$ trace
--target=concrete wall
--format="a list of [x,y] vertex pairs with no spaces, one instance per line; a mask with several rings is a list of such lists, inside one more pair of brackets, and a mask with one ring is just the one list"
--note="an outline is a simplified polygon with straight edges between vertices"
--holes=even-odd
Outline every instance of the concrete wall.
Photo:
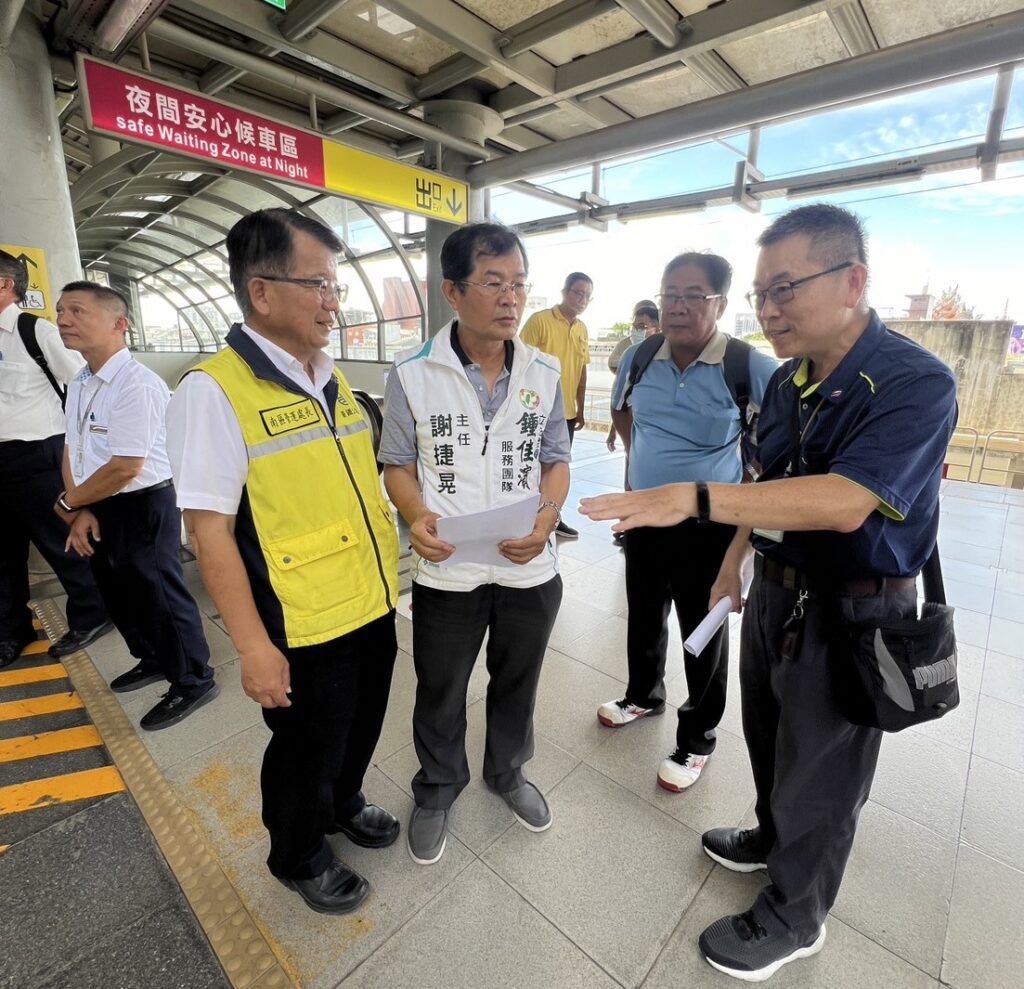
[[1014,374],[1006,369],[1005,363],[1012,321],[893,321],[887,325],[920,343],[950,366],[957,378],[960,410],[959,426],[973,428],[983,434],[998,430],[1024,431],[1024,374]]

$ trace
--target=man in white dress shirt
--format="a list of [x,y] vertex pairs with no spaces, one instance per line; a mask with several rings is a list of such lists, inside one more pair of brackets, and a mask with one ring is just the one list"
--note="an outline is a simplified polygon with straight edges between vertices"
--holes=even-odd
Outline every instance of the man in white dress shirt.
[[65,552],[66,530],[50,508],[63,486],[61,474],[65,424],[61,393],[85,362],[62,345],[55,325],[20,309],[29,285],[26,266],[8,253],[0,250],[0,512],[6,533],[0,543],[0,669],[14,662],[27,644],[35,639],[29,602],[28,561],[29,544],[33,542],[53,569],[68,595],[66,609],[69,632],[50,648],[51,656],[62,657],[84,647],[113,628],[87,563],[74,553]]
[[65,487],[54,509],[71,525],[67,546],[89,560],[97,583],[114,621],[139,664],[110,683],[115,692],[127,692],[164,678],[170,682],[169,692],[141,719],[141,728],[154,731],[177,723],[217,695],[199,611],[186,587],[179,557],[180,523],[165,445],[165,411],[170,396],[166,385],[154,372],[135,361],[125,344],[129,306],[116,290],[82,280],[65,285],[58,303],[58,328],[66,346],[83,354],[88,364],[69,385],[64,473]]

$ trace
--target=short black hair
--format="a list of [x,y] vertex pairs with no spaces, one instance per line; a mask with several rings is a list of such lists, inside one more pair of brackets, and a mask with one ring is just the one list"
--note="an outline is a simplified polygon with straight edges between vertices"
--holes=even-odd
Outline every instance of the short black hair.
[[0,280],[10,278],[14,283],[14,293],[17,301],[24,302],[28,286],[28,273],[26,265],[8,252],[0,250]]
[[645,315],[657,322],[661,319],[657,308],[644,306],[634,311],[633,317],[635,321],[637,316]]
[[271,208],[256,211],[242,218],[229,231],[226,241],[230,278],[235,298],[243,317],[248,317],[252,310],[248,287],[250,279],[260,273],[287,277],[292,262],[293,244],[293,233],[299,231],[308,234],[337,254],[343,250],[343,243],[330,228],[320,221],[297,210],[284,208]]
[[440,259],[443,278],[458,283],[465,281],[471,275],[479,256],[494,257],[508,255],[519,249],[527,272],[529,267],[525,248],[517,233],[503,225],[491,223],[477,223],[462,226],[447,237],[442,246]]
[[578,272],[571,272],[567,277],[563,286],[563,292],[567,291],[578,281],[585,281],[593,287],[593,279],[585,273],[577,271]]
[[758,238],[757,245],[763,249],[791,236],[807,234],[810,238],[810,248],[815,259],[828,267],[847,261],[867,263],[866,237],[861,219],[849,210],[828,203],[814,203],[791,210],[779,216]]
[[99,283],[86,280],[78,280],[63,285],[62,292],[84,292],[89,293],[102,302],[119,310],[119,314],[129,319],[130,313],[130,307],[127,298],[119,291]]
[[709,252],[688,251],[680,254],[673,258],[666,266],[663,273],[663,281],[675,269],[688,265],[696,266],[703,271],[714,292],[726,296],[732,284],[733,269],[729,262],[722,256]]

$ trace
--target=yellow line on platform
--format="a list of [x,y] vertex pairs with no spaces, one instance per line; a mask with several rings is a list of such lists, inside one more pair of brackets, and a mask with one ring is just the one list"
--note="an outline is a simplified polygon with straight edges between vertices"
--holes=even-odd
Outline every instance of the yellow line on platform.
[[26,736],[22,736],[0,741],[0,763],[11,762],[25,759],[94,747],[102,745],[102,740],[96,728],[92,724]]
[[4,787],[0,787],[0,815],[11,814],[63,803],[116,793],[125,790],[125,784],[118,770],[112,766],[102,767]]
[[0,672],[0,688],[50,681],[65,678],[68,674],[63,665],[59,663],[35,667],[31,667]]
[[77,695],[72,693],[60,693],[4,703],[0,703],[0,722],[84,708],[83,703]]
[[24,656],[31,655],[36,655],[46,653],[49,649],[51,644],[47,638],[42,640],[37,640],[28,644],[22,651],[20,655]]

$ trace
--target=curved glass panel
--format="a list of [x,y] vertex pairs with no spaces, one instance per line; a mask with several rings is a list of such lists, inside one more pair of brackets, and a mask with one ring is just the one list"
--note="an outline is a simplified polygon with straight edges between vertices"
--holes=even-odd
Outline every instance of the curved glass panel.
[[374,220],[356,202],[331,196],[319,201],[312,206],[313,211],[341,238],[350,252],[356,255],[362,255],[375,252],[389,247],[390,241]]

